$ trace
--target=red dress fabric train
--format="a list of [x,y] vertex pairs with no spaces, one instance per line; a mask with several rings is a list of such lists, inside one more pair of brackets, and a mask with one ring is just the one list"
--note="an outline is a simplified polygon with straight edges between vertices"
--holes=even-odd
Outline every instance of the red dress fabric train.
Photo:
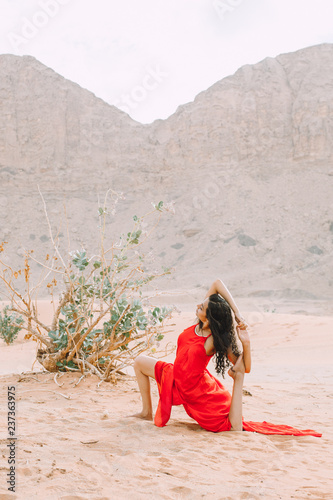
[[[182,332],[178,339],[177,353],[174,364],[158,361],[155,366],[155,376],[157,383],[160,397],[155,417],[155,425],[161,427],[166,425],[170,417],[172,405],[183,405],[185,410],[190,417],[197,421],[202,428],[213,432],[230,431],[231,425],[228,417],[231,403],[231,395],[217,379],[210,374],[206,367],[212,356],[207,355],[204,346],[206,337],[197,336],[195,332],[195,324]],[[321,438],[321,434],[311,430],[301,430],[285,425],[277,425],[266,422],[243,421],[243,430],[265,434],[273,434],[303,436],[310,435]]]

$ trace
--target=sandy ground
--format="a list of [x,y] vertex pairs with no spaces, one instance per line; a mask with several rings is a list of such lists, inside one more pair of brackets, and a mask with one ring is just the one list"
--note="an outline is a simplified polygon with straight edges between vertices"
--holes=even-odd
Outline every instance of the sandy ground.
[[[322,437],[267,436],[254,433],[211,433],[204,430],[188,417],[182,407],[174,407],[167,427],[157,428],[153,423],[127,417],[140,409],[140,397],[135,380],[130,374],[120,378],[116,385],[105,383],[97,387],[98,379],[91,375],[79,382],[78,374],[68,373],[58,376],[59,387],[54,381],[54,375],[41,371],[37,361],[33,367],[34,373],[21,373],[32,369],[37,344],[20,338],[11,346],[0,344],[1,390],[1,440],[0,499],[63,499],[70,500],[138,499],[183,499],[187,498],[220,499],[331,499],[333,495],[331,467],[333,460],[332,400],[333,396],[332,371],[333,317],[249,312],[242,310],[250,325],[253,355],[253,370],[246,377],[243,410],[244,419],[292,425],[303,429],[310,428],[323,433]],[[8,492],[6,482],[8,470],[7,423],[7,387],[15,384],[17,401],[16,493]],[[170,334],[162,341],[175,344],[178,334],[193,322],[192,306],[182,304],[180,314],[174,315]],[[157,388],[153,381],[152,389],[154,408],[158,400]],[[231,390],[233,382],[227,377],[223,383]],[[172,362],[174,353],[167,358]]]

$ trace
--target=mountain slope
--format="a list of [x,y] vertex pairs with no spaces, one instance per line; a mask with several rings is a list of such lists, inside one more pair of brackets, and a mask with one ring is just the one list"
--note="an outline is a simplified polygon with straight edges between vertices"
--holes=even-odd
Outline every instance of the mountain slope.
[[[324,44],[245,66],[198,95],[194,102],[181,106],[170,118],[145,125],[135,122],[127,115],[97,98],[90,92],[67,80],[29,56],[0,55],[0,190],[1,228],[3,239],[9,241],[9,261],[16,267],[21,262],[24,248],[36,248],[41,256],[49,251],[50,240],[37,184],[44,193],[52,226],[59,226],[62,207],[66,203],[72,250],[82,245],[96,250],[98,217],[97,209],[108,188],[124,192],[126,196],[108,225],[110,241],[127,227],[132,216],[148,210],[151,202],[175,200],[176,214],[162,223],[151,242],[156,258],[156,265],[174,265],[175,272],[164,286],[189,289],[197,285],[204,286],[217,275],[223,277],[236,295],[258,295],[282,298],[328,298],[332,296],[333,279],[329,268],[332,255],[333,218],[329,201],[332,195],[333,161],[332,155],[333,71],[333,45]],[[66,234],[65,221],[60,232]]]

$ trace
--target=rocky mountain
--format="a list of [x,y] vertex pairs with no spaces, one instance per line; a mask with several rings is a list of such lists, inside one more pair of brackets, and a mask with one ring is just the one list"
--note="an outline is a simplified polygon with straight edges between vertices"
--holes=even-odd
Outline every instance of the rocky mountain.
[[273,58],[267,58],[258,64],[243,66],[233,75],[223,79],[196,97],[194,102],[179,107],[176,113],[164,121],[156,121],[152,127],[151,138],[157,138],[163,149],[164,156],[171,155],[199,164],[213,162],[237,165],[241,162],[256,164],[265,161],[308,161],[333,160],[332,136],[333,132],[331,104],[333,99],[332,65],[333,45],[323,44]]
[[[283,299],[329,300],[332,296],[333,276],[329,273],[332,256],[333,218],[331,211],[333,168],[333,44],[323,44],[248,65],[199,94],[193,102],[181,106],[166,120],[157,120],[148,126],[140,124],[78,85],[65,79],[30,56],[0,55],[0,228],[2,239],[9,242],[6,259],[16,266],[20,265],[25,248],[34,248],[41,254],[47,253],[50,243],[42,202],[37,187],[43,192],[53,228],[59,227],[62,209],[65,202],[72,247],[95,248],[98,231],[97,209],[108,188],[126,194],[109,224],[109,240],[128,226],[131,216],[148,210],[152,201],[174,201],[176,213],[162,221],[151,242],[157,265],[172,265],[176,271],[160,286],[185,290],[203,287],[213,278],[222,277],[236,296],[265,296],[271,309]],[[60,233],[67,234],[64,221]]]

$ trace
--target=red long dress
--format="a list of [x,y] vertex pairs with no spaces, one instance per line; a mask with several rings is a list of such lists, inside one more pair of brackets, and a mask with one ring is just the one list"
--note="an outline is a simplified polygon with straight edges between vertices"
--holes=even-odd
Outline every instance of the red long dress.
[[[178,340],[176,358],[174,364],[158,361],[155,366],[155,376],[158,386],[160,398],[154,421],[157,426],[161,427],[166,425],[170,417],[172,405],[183,405],[185,410],[190,417],[197,421],[202,428],[213,432],[230,431],[231,425],[228,417],[230,412],[231,395],[217,379],[210,374],[206,367],[212,356],[207,356],[204,345],[207,338],[196,335],[195,330],[196,324],[183,331]],[[285,425],[277,425],[266,422],[252,422],[243,420],[243,430],[268,434],[276,434],[302,436],[309,435],[321,437],[321,434],[311,430],[301,430]]]

